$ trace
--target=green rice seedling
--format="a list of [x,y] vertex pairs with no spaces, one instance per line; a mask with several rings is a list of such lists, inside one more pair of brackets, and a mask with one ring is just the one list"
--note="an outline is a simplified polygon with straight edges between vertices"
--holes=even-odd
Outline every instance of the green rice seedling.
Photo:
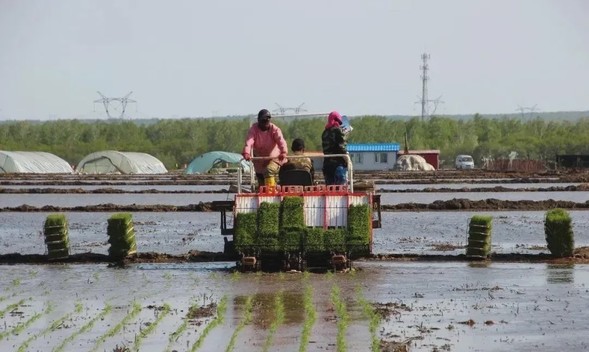
[[307,228],[304,233],[303,242],[303,250],[310,253],[321,252],[325,251],[324,235],[325,231],[321,228]]
[[41,318],[42,316],[50,314],[53,310],[55,306],[51,303],[47,303],[45,308],[43,312],[34,314],[32,317],[25,321],[20,323],[10,330],[0,332],[0,342],[9,335],[18,335],[37,320]]
[[48,256],[50,260],[67,258],[69,255],[68,223],[65,214],[51,214],[47,216],[44,225],[44,236],[48,252]]
[[558,257],[571,257],[574,253],[574,236],[571,217],[566,210],[557,208],[548,211],[545,216],[544,228],[545,230],[545,236],[548,248],[553,256]]
[[349,253],[351,258],[354,259],[360,257],[370,255],[371,227],[371,210],[369,205],[365,204],[366,205],[351,205],[348,209],[348,215],[347,217],[348,225],[346,237],[346,248]]
[[236,270],[232,272],[230,280],[233,282],[239,281],[238,280],[241,278],[241,274],[239,270]]
[[280,247],[282,251],[289,252],[301,252],[302,241],[303,235],[304,237],[305,228],[301,227],[283,227],[280,231]]
[[0,310],[0,318],[3,318],[6,313],[13,310],[24,303],[25,301],[25,299],[21,299],[21,300],[15,303],[11,304],[4,309],[2,310]]
[[[167,352],[171,351],[171,344],[176,341],[177,341],[180,336],[185,332],[189,322],[190,318],[190,314],[186,314],[186,315],[183,319],[181,325],[171,334],[170,335],[168,341],[168,345],[165,350]],[[195,303],[189,307],[189,312],[198,308],[200,306],[199,305]]]
[[129,255],[137,252],[134,227],[132,219],[132,214],[128,213],[118,213],[111,216],[108,220],[107,232],[109,237],[108,241],[110,245],[108,252],[111,259],[119,260]]
[[349,316],[346,305],[341,296],[341,290],[337,285],[333,285],[331,292],[331,303],[333,304],[337,317],[337,329],[336,348],[338,352],[346,351],[346,333],[348,326],[349,320]]
[[466,252],[466,256],[470,258],[485,258],[489,256],[491,248],[491,240],[492,220],[491,216],[475,215],[470,219],[469,226],[468,244]]
[[245,301],[243,317],[240,322],[234,331],[232,335],[229,343],[225,351],[230,352],[234,350],[236,339],[240,331],[247,325],[252,321],[253,315],[253,296],[249,295]]
[[256,233],[257,229],[257,213],[237,213],[235,220],[234,247],[238,251],[246,254],[250,254],[255,244]]
[[157,316],[156,320],[150,324],[146,329],[141,330],[139,334],[135,338],[133,349],[135,351],[139,351],[143,340],[150,334],[155,331],[156,328],[163,318],[169,314],[170,310],[170,306],[166,302],[161,308],[161,310]]
[[269,351],[271,345],[275,334],[279,326],[283,324],[285,317],[285,312],[283,300],[283,292],[281,291],[275,296],[274,303],[274,313],[275,315],[269,329],[268,335],[263,346],[263,351]]
[[204,340],[208,335],[210,331],[220,324],[223,323],[227,307],[227,297],[223,296],[217,308],[217,314],[213,320],[207,325],[201,334],[198,339],[193,345],[190,351],[193,352],[200,348]]
[[74,311],[66,314],[58,319],[54,321],[45,329],[39,333],[30,335],[29,338],[24,341],[19,347],[17,351],[20,352],[27,352],[30,342],[36,339],[40,336],[56,330],[63,325],[64,321],[70,319],[73,315],[82,312],[82,306],[80,303],[76,303],[75,306]]
[[[214,306],[217,310],[217,315],[220,309],[226,309],[223,307],[219,308],[216,303],[212,302],[207,306],[206,303],[206,299],[204,299],[203,305],[195,303],[189,307],[188,312],[184,317],[180,326],[170,335],[167,346],[165,350],[166,352],[170,352],[172,348],[172,344],[178,340],[181,335],[185,332],[191,319],[195,318],[194,312],[196,312],[203,308],[212,307]],[[225,296],[222,300],[227,298]]]
[[334,229],[329,229],[324,232],[324,245],[325,249],[334,252],[341,253],[346,251],[346,230],[341,228]]
[[106,340],[108,338],[115,336],[125,325],[139,314],[142,308],[140,304],[134,301],[132,308],[126,316],[117,324],[110,329],[97,339],[91,351],[97,351],[98,349]]
[[303,303],[305,315],[305,320],[303,324],[303,328],[301,334],[301,341],[299,347],[299,352],[307,352],[310,336],[313,327],[316,321],[316,315],[317,315],[315,307],[313,303],[313,287],[307,284],[305,288],[303,299]]
[[366,300],[360,287],[357,287],[357,298],[358,302],[362,308],[364,316],[368,319],[369,323],[369,330],[371,338],[371,352],[380,352],[380,340],[377,332],[381,321],[381,318],[372,305]]
[[287,196],[283,198],[281,203],[280,216],[280,228],[290,227],[295,228],[305,228],[304,209],[304,201],[303,197],[293,196]]
[[112,309],[111,305],[107,304],[98,315],[93,318],[85,324],[78,330],[66,338],[57,346],[51,352],[63,352],[66,345],[72,341],[78,336],[90,330],[94,325],[98,321],[103,319]]
[[280,204],[276,203],[262,202],[257,212],[257,227],[256,248],[257,248],[267,253],[276,252],[280,252],[279,230]]
[[369,205],[365,204],[366,205],[351,205],[348,209],[347,221],[348,223],[348,231],[346,239],[348,241],[362,242],[368,244],[370,240],[371,226],[371,213]]
[[259,208],[257,213],[258,231],[258,235],[262,238],[277,238],[279,231],[279,224],[280,204],[276,203],[262,202]]

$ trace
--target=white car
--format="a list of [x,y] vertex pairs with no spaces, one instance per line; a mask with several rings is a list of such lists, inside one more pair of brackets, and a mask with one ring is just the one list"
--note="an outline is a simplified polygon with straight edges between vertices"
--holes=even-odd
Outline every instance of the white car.
[[474,161],[471,155],[458,155],[455,161],[455,165],[456,169],[474,169]]

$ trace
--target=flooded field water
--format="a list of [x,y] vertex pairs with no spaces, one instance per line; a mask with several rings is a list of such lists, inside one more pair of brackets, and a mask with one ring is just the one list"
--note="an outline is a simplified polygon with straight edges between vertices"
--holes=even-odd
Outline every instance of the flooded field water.
[[[392,342],[411,351],[489,351],[588,350],[589,345],[585,337],[589,324],[586,318],[589,298],[589,264],[570,264],[430,261],[416,262],[362,260],[355,262],[356,270],[346,273],[235,273],[233,262],[159,264],[133,264],[124,268],[114,268],[104,264],[0,265],[0,351],[112,351],[119,346],[138,351],[376,351],[381,340]],[[435,212],[383,212],[383,227],[374,231],[374,253],[457,255],[464,253],[469,218],[475,213],[493,216],[492,251],[496,253],[546,253],[543,224],[545,211],[457,212]],[[218,231],[219,213],[210,212],[133,212],[138,252],[182,254],[192,250],[223,251],[223,238]],[[22,205],[142,204],[188,204],[227,198],[229,194],[81,194],[0,194],[0,207]],[[45,254],[42,227],[48,212],[0,212],[0,253]],[[110,212],[68,212],[71,254],[89,252],[106,254],[108,250],[106,227]],[[511,192],[468,194],[469,193],[423,193],[383,194],[383,205],[408,197],[417,203],[422,195],[427,203],[446,195],[453,198],[534,197],[586,201],[586,192]],[[571,211],[577,247],[589,245],[589,211]]]
[[[585,337],[589,324],[586,318],[586,303],[589,298],[589,267],[545,264],[365,262],[354,273],[322,274],[305,273],[239,274],[228,271],[231,263],[139,264],[123,269],[109,268],[105,265],[85,265],[1,266],[0,311],[3,317],[0,332],[0,349],[4,351],[113,351],[116,346],[143,351],[228,351],[300,351],[302,344],[309,351],[370,351],[372,341],[382,339],[404,343],[413,351],[491,351],[586,350],[589,346]],[[212,303],[217,305],[213,315],[189,318],[190,306],[203,307]],[[371,317],[366,311],[366,302],[377,302],[383,315],[371,331]]]
[[[545,212],[539,211],[463,212],[384,212],[382,228],[374,230],[374,241],[373,252],[377,254],[400,253],[450,255],[464,254],[467,241],[468,221],[475,214],[493,216],[492,251],[498,253],[547,253],[543,224]],[[193,250],[219,252],[223,251],[224,241],[219,229],[220,215],[215,212],[134,212],[133,217],[135,228],[138,251],[172,254],[183,254]],[[49,213],[37,212],[0,212],[0,223],[2,227],[0,234],[0,254],[16,253],[27,254],[44,254],[46,250],[43,234],[43,223]],[[106,212],[69,212],[65,214],[68,219],[71,254],[90,252],[104,254],[108,252],[107,219],[114,213]],[[576,246],[589,246],[589,211],[571,211]]]

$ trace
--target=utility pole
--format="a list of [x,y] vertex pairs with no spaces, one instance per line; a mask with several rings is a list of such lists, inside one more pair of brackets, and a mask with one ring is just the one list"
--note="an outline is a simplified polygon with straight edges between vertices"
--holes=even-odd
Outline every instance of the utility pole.
[[427,61],[430,57],[430,55],[424,52],[421,56],[422,62],[423,62],[420,68],[422,71],[421,79],[422,77],[422,86],[421,109],[421,119],[423,122],[427,115],[428,93],[427,86],[427,82],[429,78],[427,72],[429,68]]

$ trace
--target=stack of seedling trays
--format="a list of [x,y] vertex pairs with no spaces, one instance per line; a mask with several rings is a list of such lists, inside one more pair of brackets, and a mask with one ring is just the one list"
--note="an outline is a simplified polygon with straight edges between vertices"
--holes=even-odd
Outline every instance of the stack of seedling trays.
[[472,259],[485,259],[489,256],[491,248],[491,243],[492,217],[488,216],[474,215],[469,222],[469,228],[468,245],[466,251],[467,258]]
[[370,255],[371,227],[371,210],[369,205],[365,204],[366,205],[351,205],[348,210],[348,215],[347,219],[348,223],[348,229],[346,239],[346,244],[347,250],[351,258],[355,258]]
[[331,229],[327,229],[324,233],[324,241],[325,249],[330,252],[334,254],[346,254],[346,232],[345,228],[333,228]]
[[279,235],[280,249],[286,253],[299,254],[302,250],[302,237],[305,230],[304,207],[304,201],[302,197],[288,196],[283,198],[281,203],[280,220],[280,237]]
[[49,260],[65,259],[69,257],[69,246],[68,225],[67,220],[64,214],[51,214],[47,216],[44,226],[44,232],[45,242],[47,247]]
[[326,251],[325,247],[324,238],[325,230],[322,228],[307,228],[304,233],[303,242],[303,249],[306,253],[311,254],[322,254]]
[[258,232],[258,236],[256,239],[256,246],[263,254],[277,254],[280,250],[279,231],[280,209],[281,203],[276,203],[262,202],[259,207],[257,216]]
[[234,245],[236,251],[246,256],[255,256],[255,249],[257,226],[257,212],[251,213],[239,213],[236,215],[235,222]]
[[134,227],[132,219],[132,214],[128,213],[119,213],[111,216],[108,220],[108,225],[107,230],[110,246],[108,252],[111,259],[120,260],[131,254],[135,254],[137,250]]
[[558,257],[571,257],[574,253],[574,236],[570,214],[566,210],[556,208],[548,211],[546,214],[544,226],[547,246],[553,256]]

